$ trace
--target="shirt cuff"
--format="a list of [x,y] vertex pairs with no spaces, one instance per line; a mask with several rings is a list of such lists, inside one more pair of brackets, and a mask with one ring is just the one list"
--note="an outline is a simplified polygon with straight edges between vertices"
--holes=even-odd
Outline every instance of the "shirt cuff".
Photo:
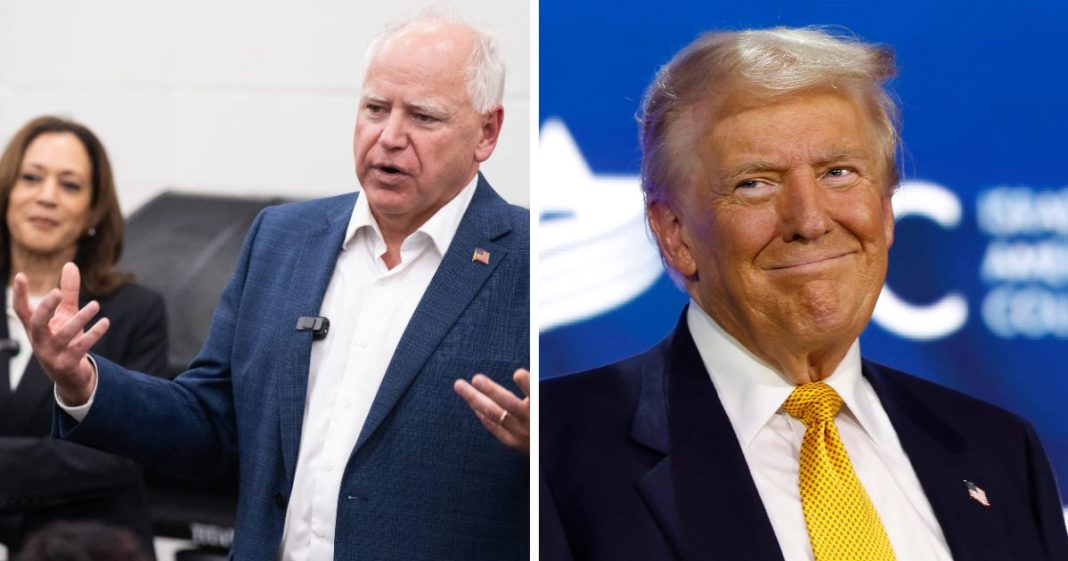
[[[64,411],[70,416],[78,422],[82,422],[87,415],[95,397],[96,388],[95,385],[92,392],[86,403],[78,406],[70,406],[64,403],[58,394],[54,385],[54,394],[56,402],[60,407]],[[97,364],[91,355],[86,355],[91,363],[94,370],[98,372]]]

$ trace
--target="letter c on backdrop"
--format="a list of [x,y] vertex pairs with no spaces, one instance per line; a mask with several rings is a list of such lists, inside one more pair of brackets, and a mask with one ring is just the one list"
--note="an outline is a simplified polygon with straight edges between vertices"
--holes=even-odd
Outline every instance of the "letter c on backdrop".
[[[873,320],[886,330],[907,339],[925,341],[943,338],[959,330],[967,322],[968,310],[966,298],[960,292],[950,292],[930,305],[913,305],[898,297],[888,285],[884,285],[873,313]],[[896,221],[907,216],[919,216],[928,219],[946,229],[953,229],[959,225],[962,215],[961,204],[955,193],[941,185],[927,181],[912,180],[903,182],[892,201]]]

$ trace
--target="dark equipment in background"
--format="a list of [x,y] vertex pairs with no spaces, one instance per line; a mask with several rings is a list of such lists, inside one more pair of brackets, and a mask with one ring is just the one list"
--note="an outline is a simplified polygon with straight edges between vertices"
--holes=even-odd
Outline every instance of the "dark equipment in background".
[[[208,333],[214,308],[235,267],[245,235],[255,216],[266,206],[283,203],[288,200],[189,195],[167,192],[149,201],[127,219],[123,257],[119,267],[135,274],[138,282],[161,293],[165,299],[169,325],[170,349],[168,375],[173,377],[185,370],[200,349]],[[179,553],[178,559],[224,559],[233,538],[237,494],[236,473],[214,480],[189,482],[147,470],[148,495],[155,535],[191,540],[203,549]]]

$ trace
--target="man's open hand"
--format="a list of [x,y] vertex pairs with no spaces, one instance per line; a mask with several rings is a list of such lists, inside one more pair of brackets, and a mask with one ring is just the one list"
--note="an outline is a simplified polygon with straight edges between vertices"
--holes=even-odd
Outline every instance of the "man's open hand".
[[49,292],[34,310],[30,308],[28,297],[28,281],[23,273],[15,275],[13,308],[26,329],[33,350],[45,373],[55,382],[58,395],[66,405],[75,406],[84,404],[91,396],[96,384],[96,372],[86,353],[107,331],[109,323],[106,318],[102,319],[86,332],[84,328],[99,311],[99,304],[95,301],[89,302],[82,310],[77,309],[80,286],[80,273],[78,267],[72,263],[66,263],[62,269],[60,287]]

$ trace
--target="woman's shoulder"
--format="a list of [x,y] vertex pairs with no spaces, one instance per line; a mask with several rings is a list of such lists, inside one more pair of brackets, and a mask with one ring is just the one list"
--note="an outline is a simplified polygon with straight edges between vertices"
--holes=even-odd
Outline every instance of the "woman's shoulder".
[[164,303],[163,296],[155,290],[135,282],[126,282],[110,293],[106,295],[94,296],[100,304],[102,309],[128,309],[133,308],[143,310],[157,308],[163,309]]

